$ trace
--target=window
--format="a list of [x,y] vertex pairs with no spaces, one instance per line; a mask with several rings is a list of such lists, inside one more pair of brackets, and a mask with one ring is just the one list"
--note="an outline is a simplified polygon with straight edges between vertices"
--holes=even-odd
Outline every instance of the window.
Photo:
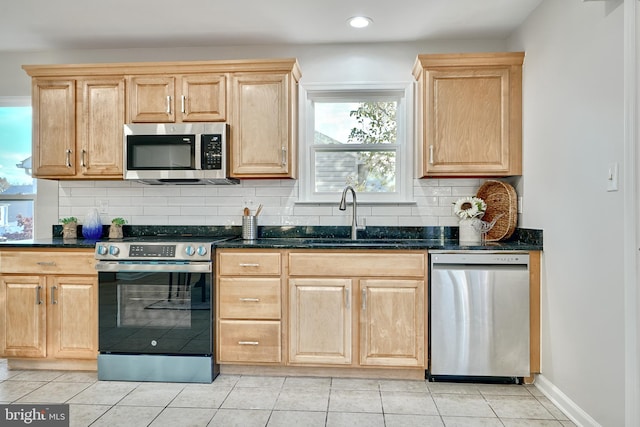
[[33,238],[34,207],[36,188],[35,181],[31,175],[31,145],[32,113],[29,97],[0,97],[0,241],[13,241],[29,239]]
[[358,192],[358,200],[365,202],[409,202],[411,188],[410,145],[411,125],[406,107],[410,104],[411,86],[407,84],[387,85],[352,85],[345,87],[310,85],[302,88],[301,118],[304,128],[301,138],[301,164],[300,189],[302,202],[337,202],[336,193],[341,193],[345,186],[350,185]]

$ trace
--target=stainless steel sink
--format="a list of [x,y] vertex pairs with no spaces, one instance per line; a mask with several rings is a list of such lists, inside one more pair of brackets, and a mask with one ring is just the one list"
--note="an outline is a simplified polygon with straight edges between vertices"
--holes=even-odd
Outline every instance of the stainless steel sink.
[[389,247],[394,247],[407,244],[407,240],[401,239],[359,239],[355,240],[347,239],[307,239],[303,242],[310,247]]

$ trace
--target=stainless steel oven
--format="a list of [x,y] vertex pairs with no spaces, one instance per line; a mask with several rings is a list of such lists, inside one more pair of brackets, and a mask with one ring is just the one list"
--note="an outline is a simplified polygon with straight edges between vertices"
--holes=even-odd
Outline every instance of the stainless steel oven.
[[178,242],[135,239],[131,241],[98,242],[95,249],[99,282],[99,336],[98,379],[105,380],[198,382],[211,383],[218,373],[218,368],[214,358],[214,305],[212,301],[214,293],[212,250],[213,241],[198,241]]

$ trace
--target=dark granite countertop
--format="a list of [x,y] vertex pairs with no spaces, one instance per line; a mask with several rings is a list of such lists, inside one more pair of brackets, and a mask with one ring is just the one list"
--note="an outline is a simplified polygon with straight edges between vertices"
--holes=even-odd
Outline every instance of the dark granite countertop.
[[466,246],[460,245],[457,239],[359,239],[354,241],[349,239],[283,238],[261,238],[254,240],[245,240],[238,238],[217,243],[216,248],[265,249],[335,249],[348,250],[363,249],[370,250],[374,249],[385,250],[462,250],[529,251],[542,250],[541,246],[517,241],[499,242],[488,242],[483,245]]
[[[424,250],[497,250],[534,251],[543,249],[542,230],[517,229],[508,240],[475,246],[463,246],[458,243],[458,227],[368,227],[358,233],[358,238],[355,242],[350,239],[350,227],[342,226],[259,226],[257,240],[241,240],[241,226],[136,226],[124,225],[124,237],[166,236],[168,238],[209,237],[215,240],[222,238],[229,239],[215,244],[220,248],[325,249],[347,249]],[[62,226],[54,225],[52,238],[4,242],[0,242],[0,247],[35,248],[94,248],[97,240],[77,239],[62,239]],[[101,241],[108,241],[108,227],[105,225]],[[79,227],[78,236],[83,236]]]
[[89,240],[81,238],[77,239],[63,239],[60,237],[54,237],[52,238],[48,238],[28,240],[0,242],[0,249],[5,248],[59,248],[76,249],[81,248],[94,249],[97,240]]

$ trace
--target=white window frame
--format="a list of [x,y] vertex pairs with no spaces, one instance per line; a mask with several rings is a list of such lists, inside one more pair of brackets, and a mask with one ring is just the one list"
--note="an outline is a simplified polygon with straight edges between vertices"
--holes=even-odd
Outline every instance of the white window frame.
[[[35,238],[37,220],[36,216],[37,208],[37,203],[38,181],[34,178],[35,193],[33,195],[13,194],[8,194],[0,193],[0,204],[4,201],[33,201],[33,233]],[[32,101],[30,96],[0,96],[0,107],[32,107]]]
[[403,82],[384,83],[319,84],[301,84],[299,90],[299,121],[300,125],[299,146],[300,181],[299,186],[299,203],[336,203],[336,193],[322,193],[314,191],[315,165],[312,154],[315,128],[314,117],[314,102],[318,100],[327,101],[344,102],[363,101],[367,100],[376,101],[392,100],[397,101],[397,122],[396,151],[396,192],[390,193],[358,192],[358,202],[370,204],[399,203],[413,203],[412,169],[413,147],[413,83]]

